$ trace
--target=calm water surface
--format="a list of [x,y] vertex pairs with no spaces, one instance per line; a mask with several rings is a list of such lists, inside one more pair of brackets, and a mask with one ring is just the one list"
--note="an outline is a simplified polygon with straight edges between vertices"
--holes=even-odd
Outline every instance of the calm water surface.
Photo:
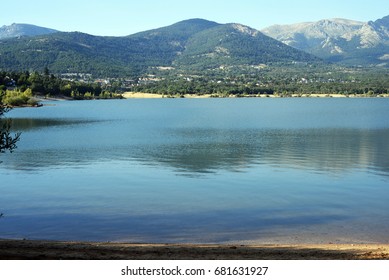
[[52,102],[41,108],[15,109],[7,115],[14,119],[13,128],[23,134],[14,154],[0,154],[0,212],[5,214],[0,220],[0,238],[146,242],[216,242],[221,243],[308,242],[389,242],[389,99],[162,99],[158,100],[131,100]]

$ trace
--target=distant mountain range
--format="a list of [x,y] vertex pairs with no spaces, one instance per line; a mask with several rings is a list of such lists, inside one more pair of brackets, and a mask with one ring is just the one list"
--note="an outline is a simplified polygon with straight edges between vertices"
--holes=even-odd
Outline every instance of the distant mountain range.
[[344,19],[329,19],[316,22],[299,23],[290,25],[275,25],[265,29],[260,30],[265,34],[278,40],[288,45],[315,55],[332,62],[339,62],[351,65],[374,65],[389,66],[389,15],[383,18],[375,21],[361,22]]
[[321,63],[325,61],[367,66],[378,65],[389,67],[389,16],[374,22],[366,23],[342,19],[323,20],[318,22],[269,27],[261,31],[239,24],[222,24],[201,19],[191,19],[168,26],[123,37],[94,36],[78,32],[61,32],[51,29],[25,24],[14,24],[0,28],[0,70],[23,71],[41,71],[47,66],[53,73],[90,73],[96,76],[114,77],[135,76],[152,72],[152,69],[175,69],[179,71],[198,71],[238,66],[257,66],[265,64]]

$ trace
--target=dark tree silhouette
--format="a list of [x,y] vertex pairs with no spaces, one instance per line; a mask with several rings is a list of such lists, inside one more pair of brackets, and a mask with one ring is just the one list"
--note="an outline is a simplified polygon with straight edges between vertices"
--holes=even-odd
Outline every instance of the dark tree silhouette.
[[7,151],[12,152],[17,147],[16,143],[19,141],[20,137],[20,133],[14,134],[16,135],[11,135],[10,131],[11,127],[11,120],[7,119],[3,117],[5,113],[9,111],[9,108],[5,107],[1,102],[0,105],[0,153],[4,153]]

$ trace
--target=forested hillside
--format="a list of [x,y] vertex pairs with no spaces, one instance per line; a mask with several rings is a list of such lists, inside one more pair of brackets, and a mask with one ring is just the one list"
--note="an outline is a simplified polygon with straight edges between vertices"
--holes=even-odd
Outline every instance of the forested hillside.
[[8,71],[41,71],[45,68],[49,68],[52,73],[89,73],[97,77],[136,77],[148,72],[152,67],[173,67],[187,70],[194,67],[199,70],[218,68],[227,65],[241,65],[285,62],[290,63],[297,61],[306,62],[314,62],[319,60],[312,56],[282,44],[248,27],[236,24],[221,25],[213,22],[197,19],[180,22],[170,26],[125,37],[100,37],[76,32],[70,33],[60,32],[42,36],[14,38],[0,41],[0,69]]
[[211,69],[229,66],[254,65],[273,63],[282,63],[280,62],[290,63],[296,61],[310,63],[320,62],[316,57],[289,47],[269,37],[254,29],[238,24],[225,24],[197,33],[188,40],[185,51],[175,60],[175,64],[179,67],[186,69]]

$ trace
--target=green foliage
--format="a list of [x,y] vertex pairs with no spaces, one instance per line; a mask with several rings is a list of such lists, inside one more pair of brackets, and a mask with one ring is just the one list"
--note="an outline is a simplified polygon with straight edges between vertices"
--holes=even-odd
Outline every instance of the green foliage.
[[95,98],[93,94],[90,92],[86,92],[83,97],[85,97],[83,98],[87,100],[94,99]]
[[[100,84],[96,83],[90,83],[64,80],[56,77],[47,71],[43,75],[37,72],[30,73],[28,72],[0,72],[0,93],[3,92],[3,103],[12,106],[25,106],[23,105],[35,106],[39,105],[38,100],[32,97],[35,95],[47,97],[65,97],[77,99],[94,99],[99,97],[103,90]],[[111,95],[110,98],[120,98],[120,95]],[[103,98],[109,98],[107,95]]]
[[9,108],[5,106],[2,102],[0,97],[0,153],[4,153],[7,151],[11,152],[18,147],[16,145],[20,138],[20,133],[13,135],[11,135],[10,131],[12,122],[8,119],[3,118],[5,113],[9,111]]
[[11,121],[9,120],[0,120],[0,153],[5,153],[6,151],[13,152],[17,147],[17,145],[16,145],[20,138],[20,134],[11,135],[10,132],[11,125]]
[[5,96],[3,98],[2,102],[7,105],[12,106],[20,106],[25,105],[29,103],[31,104],[34,102],[29,100],[32,99],[32,91],[31,89],[27,89],[23,92],[16,90],[6,90]]
[[348,68],[313,64],[313,65],[280,64],[261,68],[254,68],[249,66],[233,67],[229,67],[223,70],[211,70],[199,72],[194,75],[185,75],[180,73],[175,75],[171,72],[169,75],[161,76],[160,81],[144,83],[134,87],[131,91],[155,93],[168,95],[181,94],[209,94],[220,97],[233,95],[240,96],[277,95],[287,97],[293,94],[301,95],[304,94],[333,94],[356,95],[380,95],[389,93],[389,81],[387,78],[389,74],[389,70],[382,69],[360,68]]

